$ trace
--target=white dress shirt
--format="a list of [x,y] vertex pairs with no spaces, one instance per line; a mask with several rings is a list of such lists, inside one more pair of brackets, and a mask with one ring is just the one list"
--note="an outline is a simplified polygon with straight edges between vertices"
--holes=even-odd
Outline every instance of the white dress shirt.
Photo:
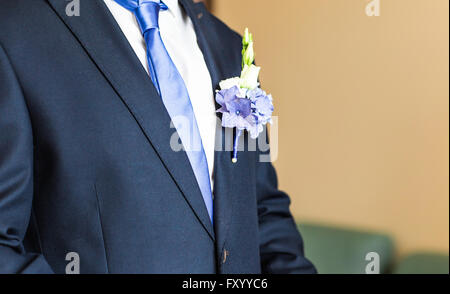
[[[208,162],[211,184],[213,187],[213,180],[212,175],[214,164],[214,152],[216,128],[216,120],[214,96],[212,85],[211,77],[202,53],[197,43],[197,39],[193,24],[180,5],[177,0],[164,0],[164,2],[170,9],[160,12],[159,23],[161,36],[167,50],[183,79],[187,88],[196,118],[201,138]],[[104,0],[143,66],[148,74],[148,66],[146,44],[141,31],[134,14],[121,6],[113,0]]]

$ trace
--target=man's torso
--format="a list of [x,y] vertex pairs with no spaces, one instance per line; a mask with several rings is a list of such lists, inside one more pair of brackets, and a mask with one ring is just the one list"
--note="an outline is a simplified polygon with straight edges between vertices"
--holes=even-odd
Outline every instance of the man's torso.
[[[211,225],[186,156],[181,152],[172,152],[170,148],[170,120],[144,68],[113,17],[102,2],[82,2],[80,16],[69,17],[64,13],[67,2],[63,0],[17,0],[13,2],[8,0],[0,3],[7,13],[0,13],[1,24],[0,43],[13,67],[28,109],[33,141],[33,179],[34,199],[30,224],[25,241],[26,250],[43,254],[53,270],[60,273],[65,271],[67,253],[76,252],[80,255],[82,273],[206,273],[223,272],[256,273],[260,271],[255,169],[255,153],[243,152],[237,165],[231,163],[230,152],[215,152],[215,196],[216,222]],[[220,80],[238,75],[240,71],[240,38],[209,14],[202,6],[183,0],[201,36],[197,36],[210,73],[213,87],[217,87]]]

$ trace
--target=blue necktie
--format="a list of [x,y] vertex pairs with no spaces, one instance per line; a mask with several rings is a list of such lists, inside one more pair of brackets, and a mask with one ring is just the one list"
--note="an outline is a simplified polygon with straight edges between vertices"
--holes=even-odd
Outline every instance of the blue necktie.
[[182,119],[183,127],[176,126],[177,131],[189,159],[209,214],[211,221],[213,220],[213,201],[207,159],[203,147],[198,127],[187,89],[181,76],[166,49],[160,34],[159,27],[159,14],[160,10],[168,10],[167,6],[159,0],[114,0],[119,4],[134,13],[138,22],[146,42],[149,72],[153,83],[158,91],[169,114],[172,120]]

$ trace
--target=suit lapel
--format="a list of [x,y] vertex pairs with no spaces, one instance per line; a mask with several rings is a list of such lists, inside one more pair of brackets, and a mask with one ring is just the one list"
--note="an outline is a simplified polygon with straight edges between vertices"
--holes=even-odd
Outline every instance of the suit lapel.
[[[233,205],[239,199],[232,199],[243,194],[242,187],[246,187],[245,179],[249,176],[245,167],[250,162],[244,157],[240,158],[240,162],[236,164],[231,163],[231,151],[215,151],[214,184],[214,225],[216,240],[216,248],[221,260],[229,227],[232,219]],[[180,2],[192,20],[195,28],[199,46],[203,54],[209,70],[213,83],[213,90],[218,90],[220,81],[240,74],[240,66],[237,67],[238,72],[227,62],[228,58],[217,48],[221,43],[213,26],[209,23],[210,19],[205,16],[209,13],[203,3],[198,3],[194,4],[191,0],[180,0]],[[217,136],[222,136],[222,150],[225,150],[225,132],[222,127],[217,133]]]
[[157,153],[171,176],[181,191],[186,200],[210,236],[214,240],[214,231],[201,193],[187,156],[185,152],[174,152],[170,146],[170,140],[175,130],[170,128],[170,118],[161,99],[147,74],[124,35],[103,1],[91,0],[82,2],[80,16],[68,17],[65,12],[67,1],[63,0],[47,0],[55,11],[82,45],[84,49],[126,105],[146,136],[149,142]]

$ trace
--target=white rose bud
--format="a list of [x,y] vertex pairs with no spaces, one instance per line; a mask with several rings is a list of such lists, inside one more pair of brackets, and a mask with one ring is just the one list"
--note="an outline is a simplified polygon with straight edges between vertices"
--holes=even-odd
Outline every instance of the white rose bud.
[[251,41],[251,36],[249,32],[249,30],[250,29],[246,28],[244,33],[243,42],[244,47],[250,43]]
[[245,65],[243,70],[241,74],[241,86],[242,88],[246,88],[251,90],[256,88],[259,86],[258,79],[260,71],[261,68],[254,65]]
[[244,54],[243,58],[244,62],[244,65],[249,65],[249,66],[253,64],[255,55],[254,56],[254,51],[253,42],[250,42],[247,49]]

